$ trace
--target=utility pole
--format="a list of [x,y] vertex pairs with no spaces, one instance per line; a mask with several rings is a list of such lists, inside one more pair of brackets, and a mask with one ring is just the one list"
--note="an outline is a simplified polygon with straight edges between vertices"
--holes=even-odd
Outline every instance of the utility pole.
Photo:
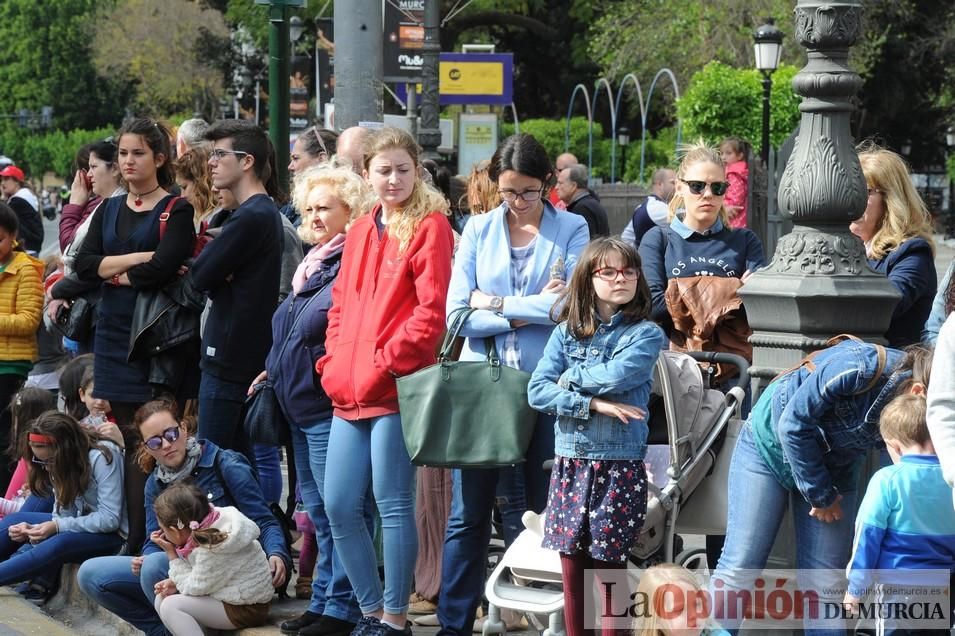
[[424,156],[428,158],[438,158],[437,149],[442,139],[439,124],[439,59],[441,50],[440,37],[440,6],[438,0],[425,0],[424,25],[424,42],[422,56],[424,61],[422,69],[422,96],[420,108],[421,116],[421,128],[418,139],[424,151]]
[[340,130],[357,125],[359,121],[383,121],[382,79],[383,75],[382,49],[383,45],[382,0],[335,0],[334,8],[335,58],[335,127]]

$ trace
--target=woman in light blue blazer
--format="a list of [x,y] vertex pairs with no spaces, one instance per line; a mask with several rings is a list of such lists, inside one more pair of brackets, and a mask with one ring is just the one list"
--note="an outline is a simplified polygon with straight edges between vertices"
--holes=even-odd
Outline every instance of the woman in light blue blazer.
[[[553,169],[545,149],[529,134],[507,137],[492,158],[488,176],[496,183],[504,204],[485,214],[472,217],[466,225],[456,253],[447,302],[448,318],[458,309],[468,307],[478,309],[467,320],[461,332],[466,339],[460,360],[482,360],[486,357],[485,338],[492,338],[503,364],[531,372],[535,369],[554,326],[549,312],[589,239],[588,227],[582,216],[556,211],[546,199],[546,193],[554,181]],[[453,471],[453,497],[444,548],[438,614],[442,634],[469,635],[483,591],[491,517],[498,480],[510,469],[462,469]],[[522,471],[526,507],[541,512],[546,504],[548,477],[541,464],[554,455],[553,417],[540,416]]]

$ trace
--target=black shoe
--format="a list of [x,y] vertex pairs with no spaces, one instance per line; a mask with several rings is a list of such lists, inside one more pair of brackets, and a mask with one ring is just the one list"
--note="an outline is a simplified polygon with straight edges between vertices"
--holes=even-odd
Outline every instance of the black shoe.
[[350,636],[378,636],[383,626],[378,618],[374,616],[363,616],[352,631]]
[[321,617],[321,619],[303,628],[298,631],[298,636],[349,636],[356,627],[356,624],[351,622],[326,615]]
[[307,611],[299,617],[285,621],[280,624],[280,629],[283,634],[298,634],[299,630],[315,623],[323,616],[320,614]]
[[25,599],[38,606],[44,605],[56,594],[57,590],[56,588],[47,588],[46,586],[35,583],[31,583],[29,587],[23,595]]
[[379,636],[412,636],[411,622],[407,620],[404,630],[399,630],[380,622],[380,627]]

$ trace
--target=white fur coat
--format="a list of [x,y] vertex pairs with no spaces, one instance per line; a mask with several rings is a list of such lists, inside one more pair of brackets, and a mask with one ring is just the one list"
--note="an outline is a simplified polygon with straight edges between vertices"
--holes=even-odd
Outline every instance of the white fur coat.
[[187,558],[170,561],[169,576],[181,594],[192,596],[209,596],[223,602],[236,605],[243,605],[270,602],[274,593],[270,568],[267,557],[258,541],[259,530],[258,526],[235,508],[230,506],[218,508],[219,518],[213,523],[214,527],[229,535],[224,542],[212,547],[196,547]]

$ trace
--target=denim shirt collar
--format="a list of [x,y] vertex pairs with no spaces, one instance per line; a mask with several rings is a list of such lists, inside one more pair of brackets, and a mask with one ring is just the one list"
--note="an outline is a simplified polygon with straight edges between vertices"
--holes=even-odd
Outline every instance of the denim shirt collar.
[[688,239],[695,234],[706,237],[722,231],[724,227],[721,220],[717,219],[715,223],[709,228],[701,232],[696,231],[685,224],[682,219],[683,212],[674,217],[670,224],[670,228],[674,230],[680,236],[684,239]]
[[883,409],[895,396],[898,386],[913,375],[911,370],[894,370],[884,384],[873,402],[866,413],[865,420],[866,424],[875,426],[878,431],[879,420]]

